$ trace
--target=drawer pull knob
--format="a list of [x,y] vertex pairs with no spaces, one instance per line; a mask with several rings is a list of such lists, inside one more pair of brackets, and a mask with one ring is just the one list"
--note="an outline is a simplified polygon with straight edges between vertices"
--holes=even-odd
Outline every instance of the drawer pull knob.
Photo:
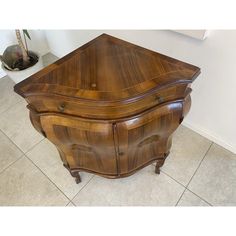
[[119,151],[121,152],[117,153],[121,156],[124,155],[124,152]]
[[160,103],[162,103],[164,101],[163,97],[157,96],[156,95],[156,100]]
[[65,104],[62,104],[58,106],[58,110],[61,112],[63,112],[65,107]]

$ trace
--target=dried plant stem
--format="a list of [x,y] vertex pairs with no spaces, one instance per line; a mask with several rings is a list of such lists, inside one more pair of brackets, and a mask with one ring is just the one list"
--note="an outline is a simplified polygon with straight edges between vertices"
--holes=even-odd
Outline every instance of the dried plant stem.
[[24,62],[29,62],[30,58],[29,57],[26,49],[24,45],[21,37],[20,30],[15,30],[17,39],[18,41],[18,43],[22,51],[23,59]]
[[27,43],[25,34],[23,34],[24,38],[25,46],[27,54],[28,55],[29,55]]

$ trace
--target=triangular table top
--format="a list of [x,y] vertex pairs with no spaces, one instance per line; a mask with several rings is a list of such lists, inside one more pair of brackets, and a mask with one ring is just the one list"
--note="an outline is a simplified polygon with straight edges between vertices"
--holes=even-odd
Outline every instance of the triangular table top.
[[96,100],[105,102],[127,100],[136,98],[151,91],[160,89],[164,87],[178,83],[190,83],[200,74],[200,69],[194,66],[166,56],[105,34],[103,34],[79,48],[57,61],[25,80],[19,83],[15,87],[15,91],[23,96],[34,94],[41,94],[53,95],[53,94],[87,100]]

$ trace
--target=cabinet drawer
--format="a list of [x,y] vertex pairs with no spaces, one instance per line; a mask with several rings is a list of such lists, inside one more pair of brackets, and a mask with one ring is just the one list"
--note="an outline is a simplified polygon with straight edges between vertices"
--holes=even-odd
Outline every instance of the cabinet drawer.
[[172,101],[176,99],[179,99],[184,97],[186,88],[186,85],[181,85],[183,86],[173,86],[160,91],[150,96],[150,101],[152,105],[157,105],[165,102]]
[[71,115],[80,115],[81,113],[79,109],[80,108],[78,104],[69,100],[59,98],[55,96],[56,97],[52,96],[47,97],[45,96],[30,96],[32,97],[28,97],[27,100],[31,107],[32,107],[38,112],[46,112],[63,113]]
[[143,97],[139,98],[135,98],[129,101],[117,101],[108,103],[104,102],[99,102],[91,100],[70,99],[65,97],[63,98],[59,96],[31,96],[27,97],[28,103],[38,112],[50,112],[61,113],[69,115],[73,115],[87,118],[106,119],[114,119],[132,116],[142,112],[152,107],[171,101],[184,98],[186,96],[186,92],[188,88],[186,84],[182,84],[184,85],[173,86],[148,94],[143,95]]

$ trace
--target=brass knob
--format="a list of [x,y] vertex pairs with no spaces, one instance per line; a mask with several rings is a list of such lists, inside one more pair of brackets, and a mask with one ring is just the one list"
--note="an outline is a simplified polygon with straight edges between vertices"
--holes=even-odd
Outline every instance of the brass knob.
[[165,100],[163,99],[165,98],[158,96],[157,95],[155,99],[160,103],[161,103]]
[[96,86],[96,83],[92,83],[91,86],[92,88],[96,88],[97,84]]
[[61,112],[63,112],[65,108],[65,104],[62,104],[58,106],[58,110]]

